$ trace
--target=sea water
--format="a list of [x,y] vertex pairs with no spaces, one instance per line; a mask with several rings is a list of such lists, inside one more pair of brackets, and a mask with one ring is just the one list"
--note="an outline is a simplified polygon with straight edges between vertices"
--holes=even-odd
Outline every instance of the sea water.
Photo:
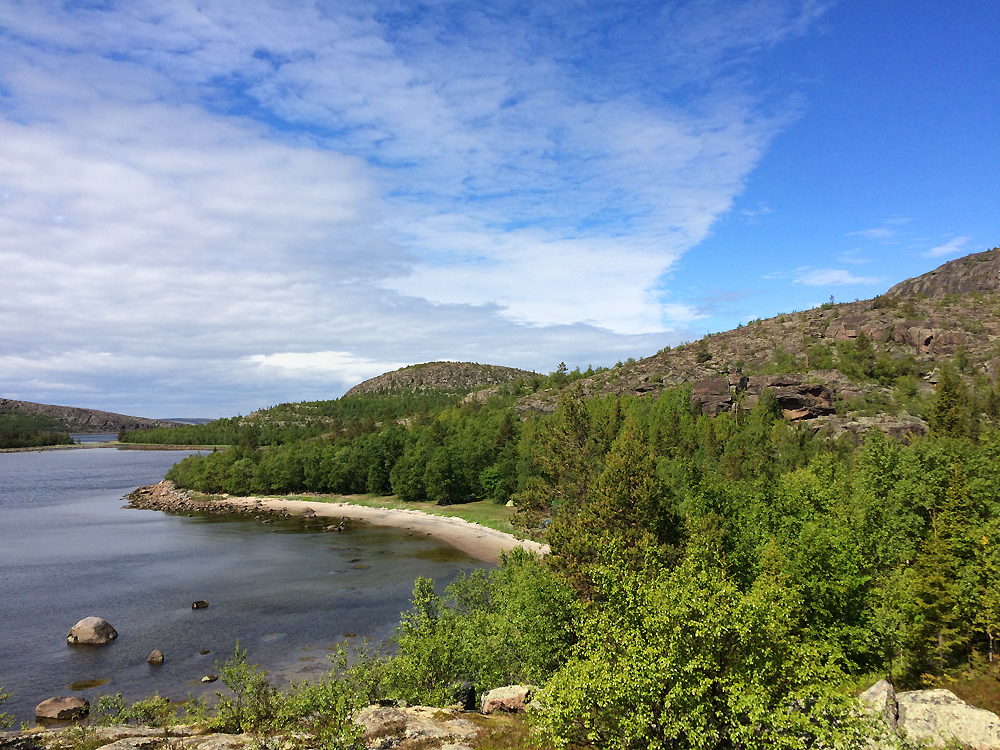
[[[185,452],[91,448],[0,454],[0,688],[12,695],[1,710],[14,713],[19,721],[33,719],[34,705],[56,695],[79,695],[96,704],[98,696],[120,692],[130,701],[156,693],[176,700],[213,691],[222,685],[202,683],[234,650],[237,639],[251,661],[269,670],[274,683],[320,676],[330,667],[326,658],[338,644],[387,639],[408,604],[416,576],[434,577],[441,587],[460,573],[487,565],[426,536],[350,521],[344,533],[323,533],[297,520],[264,524],[241,517],[177,516],[122,508],[124,492],[156,482]],[[91,615],[106,618],[120,635],[106,647],[69,646],[65,635],[78,620]],[[152,667],[144,660],[154,648],[164,653],[164,664]],[[192,610],[192,602],[205,599],[210,607]],[[86,688],[87,680],[104,683]]]

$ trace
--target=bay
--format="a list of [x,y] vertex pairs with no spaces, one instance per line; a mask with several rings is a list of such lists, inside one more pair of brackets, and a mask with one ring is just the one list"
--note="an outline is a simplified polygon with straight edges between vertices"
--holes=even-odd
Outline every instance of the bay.
[[[204,685],[200,678],[218,671],[218,662],[232,654],[237,638],[251,660],[269,670],[276,683],[320,675],[329,668],[326,657],[338,643],[355,643],[365,637],[377,643],[390,636],[407,605],[417,576],[432,577],[441,585],[486,564],[429,538],[354,522],[341,534],[312,533],[300,520],[263,524],[242,518],[173,516],[158,512],[122,509],[124,493],[159,480],[170,466],[187,454],[175,451],[133,451],[102,448],[0,454],[0,687],[11,695],[3,710],[14,712],[18,721],[33,720],[34,705],[54,695],[80,695],[95,704],[98,696],[120,692],[131,701],[157,692],[174,700],[214,691],[220,684]],[[104,647],[69,646],[65,634],[76,621],[91,615],[104,617],[119,631],[119,638]],[[164,665],[150,667],[144,659],[154,648],[164,652]],[[74,682],[109,679],[108,684],[71,691]],[[207,609],[192,610],[190,603],[203,598],[211,603]]]

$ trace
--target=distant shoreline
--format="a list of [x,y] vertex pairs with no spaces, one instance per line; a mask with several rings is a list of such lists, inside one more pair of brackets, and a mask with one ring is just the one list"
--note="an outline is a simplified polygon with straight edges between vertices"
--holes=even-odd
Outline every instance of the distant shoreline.
[[530,540],[521,540],[513,535],[455,517],[432,515],[422,511],[372,507],[343,502],[254,497],[227,497],[204,501],[192,499],[188,493],[176,489],[173,482],[165,481],[158,484],[141,487],[125,496],[130,501],[126,507],[177,513],[193,511],[211,512],[221,510],[256,516],[273,516],[291,515],[323,518],[360,520],[375,525],[403,529],[414,535],[431,536],[474,557],[495,564],[499,563],[501,554],[519,547],[539,555],[549,554],[549,547]]
[[220,446],[178,445],[134,444],[120,443],[116,441],[98,443],[63,444],[59,445],[12,448],[0,448],[0,453],[34,452],[63,450],[115,448],[121,450],[128,450],[203,451],[212,451]]

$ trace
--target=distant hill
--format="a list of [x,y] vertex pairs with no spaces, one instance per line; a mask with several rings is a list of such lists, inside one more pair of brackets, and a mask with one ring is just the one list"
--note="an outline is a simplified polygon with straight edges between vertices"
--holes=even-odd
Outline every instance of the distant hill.
[[519,399],[518,411],[553,411],[562,392],[579,392],[584,397],[614,394],[656,394],[669,387],[690,383],[693,398],[708,414],[731,410],[737,402],[751,407],[765,387],[772,390],[789,420],[813,420],[814,427],[829,426],[835,431],[860,432],[876,424],[889,433],[923,432],[926,427],[920,411],[921,398],[932,392],[941,359],[958,357],[960,370],[968,379],[978,375],[995,384],[1000,363],[1000,247],[949,262],[924,275],[896,284],[885,294],[870,300],[824,305],[818,308],[762,319],[654,354],[559,388],[549,388]]
[[515,368],[466,362],[444,362],[440,361],[410,366],[369,379],[353,387],[345,394],[344,398],[364,394],[382,394],[408,392],[437,391],[454,395],[463,395],[479,387],[497,385],[522,378],[531,377],[534,373]]
[[73,433],[114,433],[123,430],[139,430],[157,427],[178,427],[181,423],[164,420],[150,419],[91,409],[44,404],[6,399],[0,399],[0,413],[6,412],[44,418],[59,429]]

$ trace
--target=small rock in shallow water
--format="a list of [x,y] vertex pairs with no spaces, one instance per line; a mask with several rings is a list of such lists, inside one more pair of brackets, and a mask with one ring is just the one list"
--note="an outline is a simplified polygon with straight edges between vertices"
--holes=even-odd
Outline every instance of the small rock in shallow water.
[[201,682],[206,683],[212,683],[218,680],[218,676],[213,674],[214,675],[207,675],[201,678]]
[[198,609],[207,608],[210,604],[205,600],[199,600],[192,603],[191,608],[194,609]]
[[207,655],[213,653],[209,650],[202,650],[201,652],[200,650],[200,655]]
[[39,704],[36,708],[36,719],[63,720],[72,720],[86,717],[89,713],[90,704],[86,699],[75,697],[53,697]]
[[146,660],[149,664],[153,665],[157,665],[162,664],[164,660],[164,656],[160,650],[156,649],[151,652],[148,656]]

